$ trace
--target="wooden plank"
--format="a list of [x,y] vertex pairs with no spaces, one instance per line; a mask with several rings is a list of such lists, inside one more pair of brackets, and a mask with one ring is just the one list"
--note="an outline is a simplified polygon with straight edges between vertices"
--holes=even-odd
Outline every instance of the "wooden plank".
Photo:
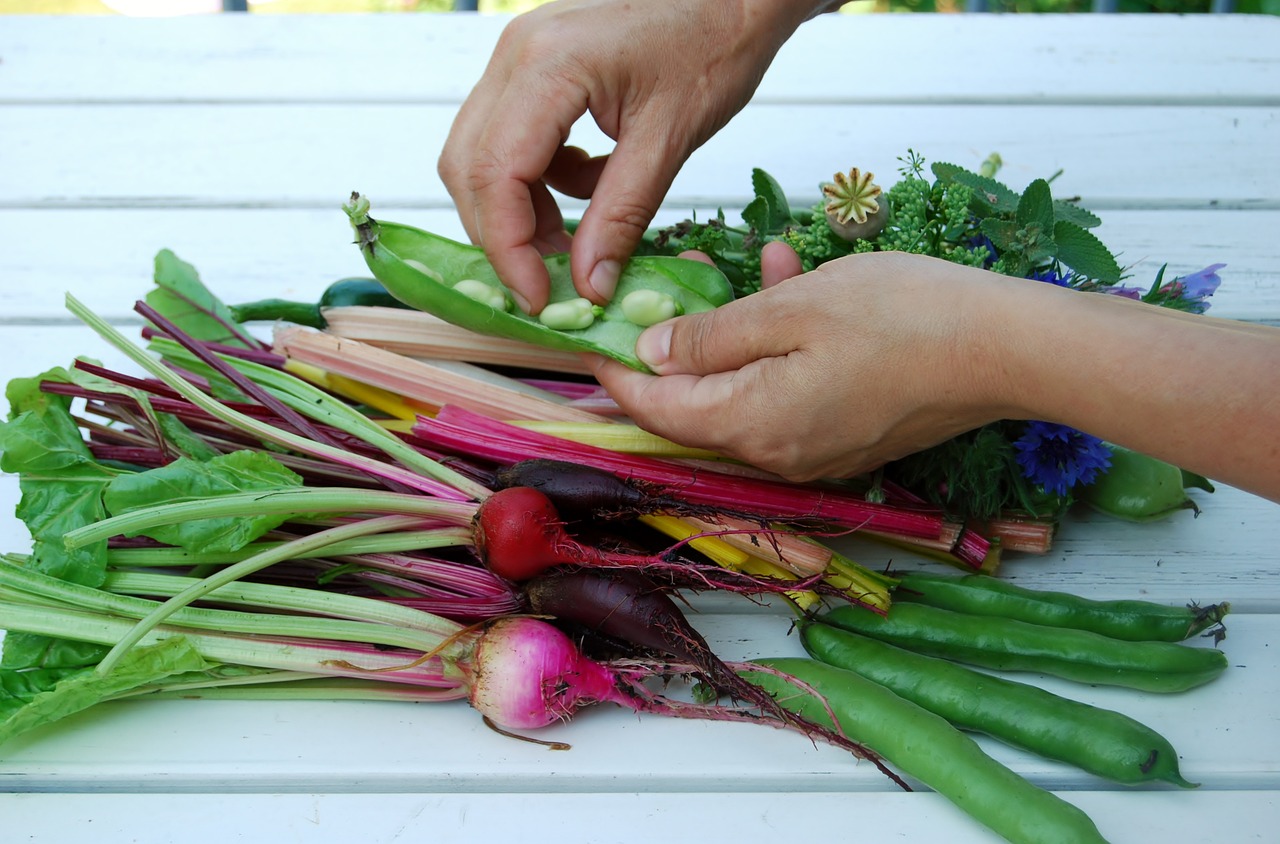
[[[386,844],[409,840],[446,844],[507,841],[585,841],[602,844],[661,840],[679,844],[701,841],[733,841],[737,844],[768,844],[829,830],[854,830],[861,841],[946,841],[950,844],[997,844],[1002,841],[935,794],[751,793],[542,794],[307,794],[244,795],[220,793],[182,794],[0,794],[0,808],[8,829],[26,843],[59,844],[71,840],[129,841],[135,844],[169,844],[177,840],[199,844],[242,839],[250,829],[255,840],[323,844]],[[1137,844],[1150,841],[1266,841],[1280,822],[1280,803],[1270,791],[1192,792],[1067,792],[1059,795],[1086,810],[1113,844]]]
[[[801,736],[757,726],[639,716],[610,705],[582,711],[570,722],[536,731],[537,738],[571,743],[571,751],[555,752],[493,733],[465,703],[410,704],[361,702],[209,701],[173,700],[108,703],[5,744],[4,791],[214,792],[489,792],[604,793],[665,792],[893,792],[897,788],[872,766],[828,745],[817,747]],[[1223,644],[1232,666],[1212,684],[1176,695],[1147,694],[1125,689],[1086,686],[1030,675],[1017,676],[1061,694],[1131,715],[1163,733],[1178,751],[1184,775],[1207,791],[1280,789],[1280,773],[1273,755],[1279,728],[1271,712],[1280,689],[1280,654],[1271,644],[1280,633],[1280,615],[1252,615],[1232,618],[1230,638]],[[726,660],[801,654],[787,615],[697,614],[691,619]],[[1042,787],[1075,791],[1114,788],[1098,778],[982,738],[979,742],[996,758]]]
[[[805,25],[784,48],[759,89],[759,101],[873,102],[915,100],[946,102],[1042,101],[1073,102],[1278,102],[1280,60],[1274,49],[1280,22],[1264,16],[1197,17],[1193,27],[1171,16],[914,16],[827,16]],[[0,102],[173,101],[460,102],[480,75],[507,18],[500,16],[384,15],[356,19],[345,16],[252,16],[144,19],[10,17],[0,35]],[[864,68],[850,62],[853,53],[870,56]]]
[[[1194,493],[1204,512],[1197,518],[1187,511],[1155,523],[1135,524],[1110,518],[1079,507],[1067,516],[1048,555],[1006,554],[1000,570],[1001,576],[1022,585],[1109,598],[1139,597],[1174,605],[1228,601],[1240,612],[1280,612],[1280,520],[1274,503],[1225,486],[1212,495]],[[887,550],[879,544],[851,538],[842,547],[852,558],[870,566],[891,566],[903,569],[933,566],[930,562],[903,550]]]
[[[1033,179],[1064,171],[1054,190],[1097,208],[1213,207],[1280,208],[1280,107],[1154,106],[1144,108],[1024,105],[782,105],[750,106],[692,157],[673,185],[668,201],[679,204],[734,205],[750,197],[750,166],[768,169],[791,195],[805,195],[836,171],[858,166],[891,181],[908,146],[930,158],[976,168],[989,153],[997,150],[1007,163],[1000,176],[1019,191]],[[93,105],[7,106],[0,128],[0,151],[7,165],[0,187],[0,207],[285,207],[334,208],[355,188],[380,203],[438,208],[451,204],[433,169],[456,110],[454,105],[288,104]],[[613,145],[596,130],[580,124],[573,139],[594,153],[607,152]]]

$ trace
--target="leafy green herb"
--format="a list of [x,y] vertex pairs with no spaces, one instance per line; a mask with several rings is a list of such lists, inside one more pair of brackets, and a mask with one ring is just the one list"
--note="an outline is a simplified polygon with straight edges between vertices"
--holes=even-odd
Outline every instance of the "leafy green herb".
[[1057,259],[1079,275],[1106,284],[1114,284],[1120,281],[1122,272],[1114,256],[1099,239],[1085,228],[1067,220],[1060,219],[1054,224],[1053,237],[1057,247]]
[[788,201],[779,183],[765,171],[756,167],[752,172],[752,183],[755,197],[743,211],[743,220],[759,234],[779,233],[788,226],[796,223],[791,213]]

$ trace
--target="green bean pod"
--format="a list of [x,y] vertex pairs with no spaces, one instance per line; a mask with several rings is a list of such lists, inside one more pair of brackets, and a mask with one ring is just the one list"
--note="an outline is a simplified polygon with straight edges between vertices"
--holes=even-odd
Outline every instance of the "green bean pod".
[[[519,340],[552,349],[601,353],[640,371],[649,371],[635,354],[635,342],[645,327],[628,320],[619,304],[632,292],[649,289],[671,296],[677,313],[702,313],[733,300],[732,288],[719,270],[696,261],[662,256],[633,257],[624,267],[613,299],[590,324],[571,329],[551,327],[515,308],[501,309],[453,290],[459,281],[479,281],[507,292],[481,249],[404,225],[374,220],[367,215],[367,202],[355,195],[345,208],[357,232],[357,239],[369,269],[394,296],[409,305],[476,332]],[[551,281],[550,304],[567,302],[580,297],[572,283],[568,254],[557,254],[543,258]]]
[[774,672],[743,670],[743,677],[772,694],[782,706],[870,748],[902,772],[934,789],[979,822],[1014,844],[1095,844],[1106,841],[1084,811],[1033,784],[987,755],[974,741],[941,717],[852,672],[803,657],[760,660],[756,663]]
[[920,654],[812,620],[801,625],[801,638],[807,653],[821,661],[854,672],[943,717],[958,728],[987,735],[1049,759],[1064,762],[1111,781],[1128,785],[1163,780],[1182,787],[1196,787],[1181,776],[1176,752],[1168,740],[1150,728],[1121,713],[1068,699],[1031,685],[996,677],[944,660]]
[[1044,673],[1083,683],[1121,686],[1154,692],[1169,693],[1183,691],[1211,681],[1227,667],[1222,651],[1163,642],[1134,642],[1115,639],[1088,631],[1044,626],[1003,618],[960,613],[919,604],[896,603],[885,617],[852,605],[839,606],[819,618],[827,623],[920,653],[993,669]]
[[1214,488],[1207,480],[1152,457],[1110,443],[1111,465],[1107,472],[1080,490],[1078,497],[1096,510],[1120,519],[1139,522],[1158,520],[1180,510],[1189,509],[1198,514],[1199,508],[1186,492],[1186,487],[1197,487],[1212,492]]
[[1182,641],[1220,623],[1230,609],[1229,604],[1173,606],[1138,600],[1095,601],[1063,592],[1030,589],[1018,586],[1000,578],[983,575],[951,576],[912,572],[901,575],[894,593],[894,601],[919,603],[963,613],[1009,618],[1036,624],[1087,630],[1114,638],[1135,641]]

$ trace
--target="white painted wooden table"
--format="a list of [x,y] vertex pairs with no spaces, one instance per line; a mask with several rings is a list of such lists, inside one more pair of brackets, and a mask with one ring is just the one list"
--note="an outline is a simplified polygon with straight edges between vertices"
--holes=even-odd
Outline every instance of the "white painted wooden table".
[[[67,289],[119,323],[136,325],[131,302],[147,289],[152,255],[166,246],[197,266],[208,284],[231,302],[268,295],[313,298],[330,280],[364,271],[338,205],[353,188],[373,196],[383,216],[462,236],[433,165],[455,110],[484,65],[504,20],[465,15],[293,18],[240,16],[169,20],[0,18],[0,377],[29,376],[81,353],[119,361],[61,308]],[[544,840],[583,842],[774,841],[812,835],[869,841],[986,842],[994,839],[934,794],[898,792],[868,765],[788,735],[738,725],[678,723],[600,709],[548,734],[574,747],[555,753],[494,735],[463,705],[183,702],[108,705],[0,749],[0,838],[15,842],[340,842]],[[854,165],[889,175],[907,149],[972,167],[996,150],[1015,189],[1064,168],[1054,192],[1075,192],[1106,221],[1100,233],[1146,281],[1165,260],[1173,273],[1228,262],[1212,313],[1280,324],[1280,21],[1272,17],[831,16],[808,25],[787,46],[750,107],[690,161],[663,210],[664,220],[724,206],[731,215],[748,199],[750,167],[765,167],[796,197],[811,196],[816,182]],[[1083,515],[1072,518],[1051,555],[1007,560],[1006,577],[1094,596],[1233,602],[1227,675],[1204,689],[1170,697],[1043,683],[1146,720],[1171,737],[1199,790],[1124,789],[992,744],[991,751],[1029,777],[1084,807],[1113,841],[1275,841],[1280,824],[1280,510],[1270,503],[1224,488],[1202,502],[1205,514],[1137,528]],[[783,615],[722,600],[704,602],[697,623],[728,658],[799,653]],[[11,515],[17,483],[0,485],[0,545],[25,551],[27,534]],[[836,78],[855,42],[872,45],[880,60]],[[867,545],[858,552],[869,565],[885,564],[887,552]],[[584,129],[580,141],[602,152],[604,139]]]

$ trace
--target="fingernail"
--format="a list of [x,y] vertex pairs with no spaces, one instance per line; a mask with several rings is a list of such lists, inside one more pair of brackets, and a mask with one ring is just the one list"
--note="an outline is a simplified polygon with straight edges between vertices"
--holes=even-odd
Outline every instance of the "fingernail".
[[669,360],[672,335],[672,327],[671,322],[659,324],[645,330],[639,337],[636,344],[636,356],[651,369],[656,371]]
[[596,264],[589,277],[589,283],[591,287],[602,299],[607,300],[611,299],[616,289],[621,270],[620,263],[610,260],[603,260]]

